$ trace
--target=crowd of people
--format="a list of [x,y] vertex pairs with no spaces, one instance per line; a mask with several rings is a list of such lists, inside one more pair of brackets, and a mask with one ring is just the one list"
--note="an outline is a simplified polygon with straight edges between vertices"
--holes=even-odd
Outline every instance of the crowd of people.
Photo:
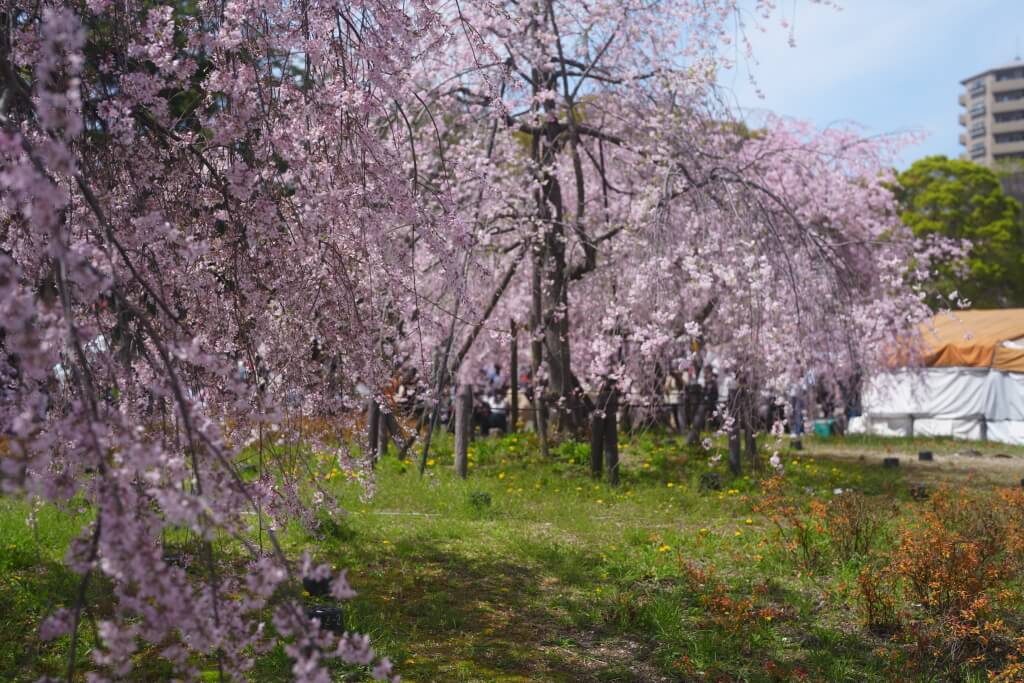
[[[742,416],[757,431],[769,431],[776,423],[783,422],[787,432],[795,436],[803,434],[815,422],[826,421],[830,431],[841,432],[850,416],[858,414],[858,386],[829,387],[818,381],[813,372],[806,372],[800,381],[793,384],[786,396],[753,391],[733,375],[721,376],[710,362],[702,367],[691,366],[668,374],[665,380],[660,406],[627,398],[619,403],[626,425],[632,422],[630,412],[636,404],[645,405],[644,418],[658,420],[692,437],[706,431],[722,429],[724,415],[739,415],[742,409],[748,412]],[[524,430],[533,430],[533,384],[529,371],[519,373],[516,394],[514,398],[508,374],[500,363],[490,363],[480,368],[471,384],[473,400],[472,423],[474,430],[486,435],[496,431],[504,434],[510,430],[511,404],[514,399]],[[387,391],[399,413],[416,418],[418,430],[432,417],[426,402],[432,388],[420,377],[416,367],[408,366],[398,373]],[[439,410],[439,423],[452,428],[456,388],[450,386]]]

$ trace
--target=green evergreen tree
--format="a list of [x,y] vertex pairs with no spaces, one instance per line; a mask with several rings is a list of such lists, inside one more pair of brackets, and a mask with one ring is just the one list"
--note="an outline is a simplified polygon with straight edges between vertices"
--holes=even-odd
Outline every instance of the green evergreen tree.
[[1024,225],[1020,203],[1005,193],[995,172],[983,166],[964,160],[949,159],[943,156],[929,156],[918,161],[897,176],[897,184],[894,190],[901,207],[901,219],[918,237],[940,235],[972,242],[966,264],[948,264],[940,268],[933,282],[932,303],[939,306],[955,290],[976,308],[1024,307]]

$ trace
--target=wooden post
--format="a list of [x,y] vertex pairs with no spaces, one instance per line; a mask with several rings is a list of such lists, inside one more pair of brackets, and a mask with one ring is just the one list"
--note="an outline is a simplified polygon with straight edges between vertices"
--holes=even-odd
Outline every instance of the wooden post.
[[613,486],[619,486],[619,459],[617,441],[617,412],[618,404],[617,391],[612,389],[605,409],[604,428],[604,450],[605,462],[609,477],[609,483]]
[[378,450],[379,428],[380,409],[375,399],[371,397],[368,402],[368,451],[372,460],[376,462]]
[[514,318],[510,323],[511,342],[510,343],[510,362],[509,369],[510,391],[508,432],[512,433],[516,431],[519,417],[518,396],[518,360],[517,327]]
[[466,383],[461,386],[458,392],[455,403],[455,465],[456,473],[463,479],[467,478],[468,462],[468,448],[472,433],[472,422],[473,398],[471,385]]

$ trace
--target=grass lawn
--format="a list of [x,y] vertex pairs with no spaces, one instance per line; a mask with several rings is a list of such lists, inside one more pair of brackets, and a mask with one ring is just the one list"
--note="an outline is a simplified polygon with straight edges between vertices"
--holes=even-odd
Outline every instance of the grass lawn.
[[[587,445],[562,442],[545,462],[529,434],[473,442],[469,480],[455,479],[449,440],[442,438],[422,479],[413,465],[387,457],[378,466],[377,495],[365,501],[357,484],[323,470],[350,514],[339,522],[323,525],[316,535],[294,526],[283,537],[296,556],[307,547],[317,558],[349,571],[350,582],[360,594],[346,606],[347,627],[370,634],[379,650],[393,659],[405,681],[778,681],[987,680],[984,664],[910,676],[900,669],[902,650],[883,635],[871,635],[863,626],[854,593],[865,558],[838,559],[823,549],[822,561],[811,566],[781,540],[776,525],[755,507],[763,499],[761,475],[731,479],[720,464],[721,489],[707,488],[708,453],[686,447],[674,436],[649,431],[624,441],[622,483],[616,490],[586,476]],[[59,674],[66,652],[57,644],[40,644],[34,634],[46,611],[70,601],[76,579],[59,565],[63,549],[89,513],[85,509],[74,515],[48,507],[40,510],[38,544],[23,502],[0,499],[0,680],[31,680],[44,673]],[[832,500],[835,489],[857,489],[887,513],[875,543],[880,549],[891,547],[899,529],[913,523],[929,503],[911,499],[909,482],[929,479],[929,472],[908,467],[885,469],[878,462],[849,457],[851,451],[894,448],[916,453],[918,442],[880,444],[864,439],[806,440],[802,452],[784,451],[785,487],[794,504]],[[261,659],[252,680],[287,680],[288,662],[279,650]],[[1017,449],[995,483],[1019,482],[1023,460]],[[927,442],[940,460],[961,446],[952,442]],[[104,585],[93,587],[94,612],[103,614]],[[338,680],[367,680],[365,672],[338,669]],[[160,677],[142,653],[137,675]],[[962,476],[960,481],[986,490],[993,481]],[[84,636],[80,654],[85,659],[92,641]]]

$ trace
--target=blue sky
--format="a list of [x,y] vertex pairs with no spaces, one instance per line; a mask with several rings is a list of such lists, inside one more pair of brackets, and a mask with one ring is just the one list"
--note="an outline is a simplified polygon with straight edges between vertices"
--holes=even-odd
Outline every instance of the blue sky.
[[[721,74],[720,83],[739,106],[755,117],[760,109],[810,121],[822,127],[848,121],[859,124],[867,135],[912,131],[926,134],[928,138],[904,151],[901,167],[929,154],[960,155],[957,95],[961,92],[960,80],[990,68],[1014,61],[1018,43],[1024,58],[1024,0],[840,0],[841,10],[800,0],[779,0],[780,13],[793,27],[796,47],[788,46],[788,32],[774,18],[764,33],[749,28],[747,33],[754,45],[756,62],[741,62],[736,70]],[[748,69],[754,76],[765,99],[759,99],[747,76]]]

